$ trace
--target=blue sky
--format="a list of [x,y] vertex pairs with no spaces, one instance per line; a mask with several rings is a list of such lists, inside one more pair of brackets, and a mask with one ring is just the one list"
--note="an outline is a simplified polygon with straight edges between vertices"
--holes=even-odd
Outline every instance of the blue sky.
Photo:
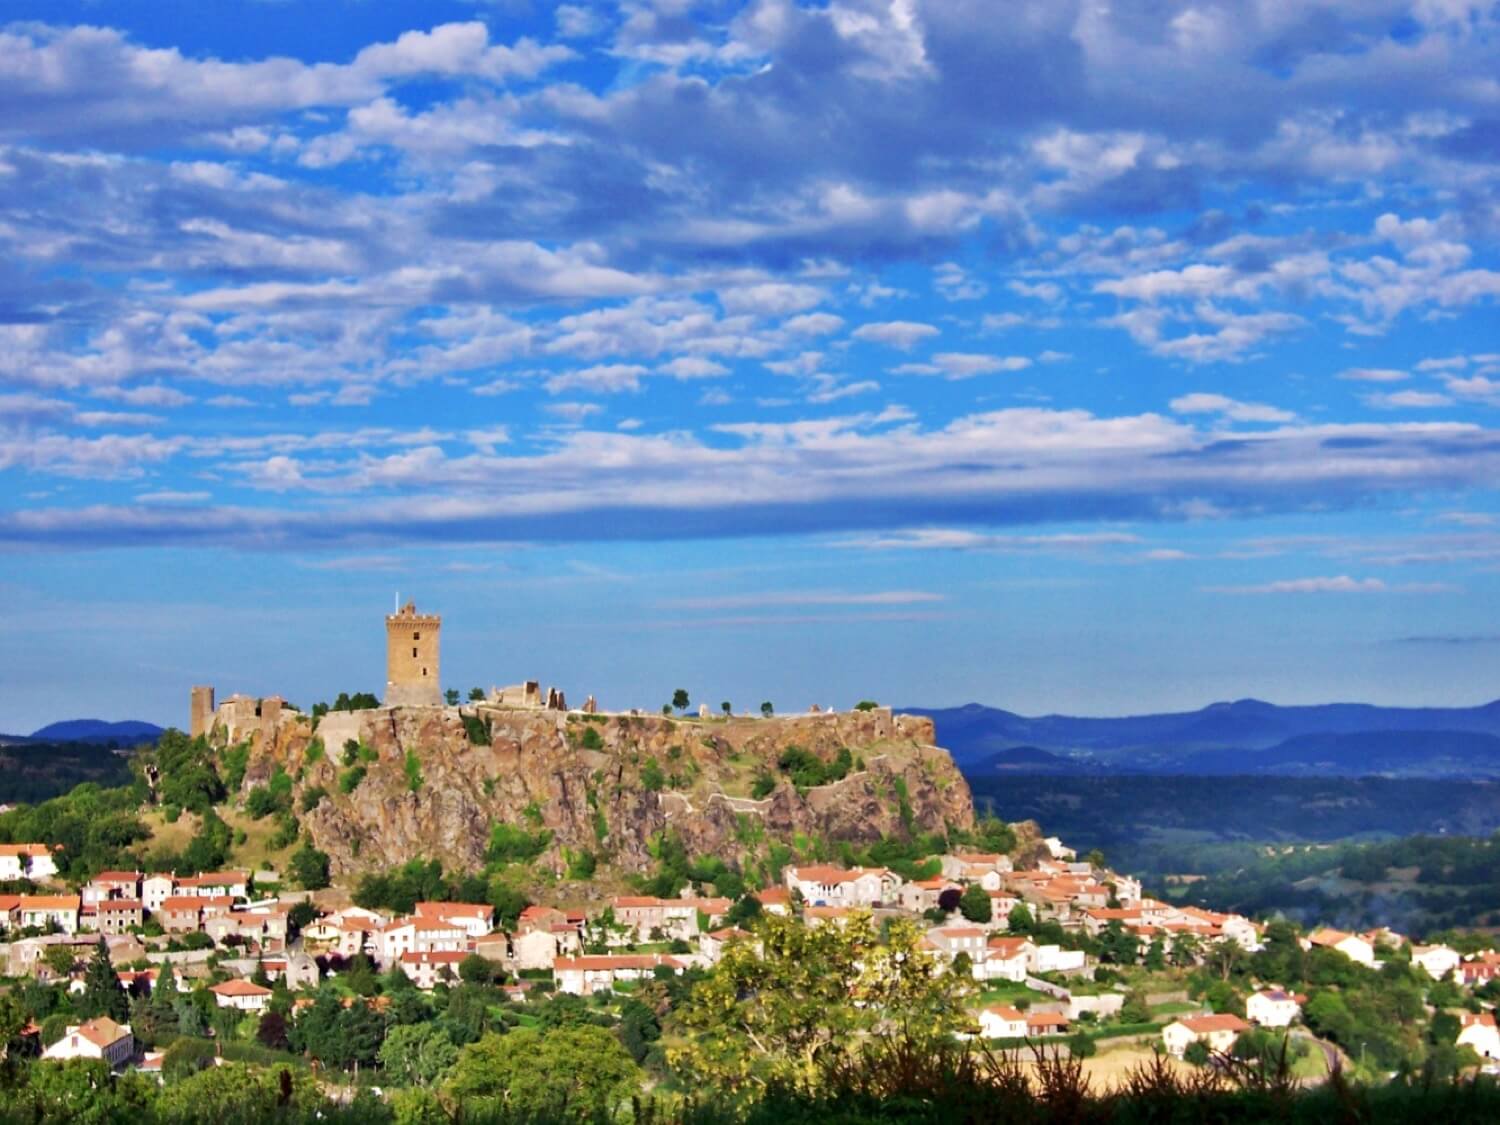
[[1239,697],[1461,704],[1494,698],[1500,661],[1500,315],[1500,20],[1492,3],[1355,3],[787,2],[31,4],[10,0],[0,30],[0,584],[16,640],[0,649],[0,730],[83,713],[182,722],[191,682],[303,701],[382,686],[381,619],[396,591],[445,616],[444,678],[459,688],[537,677],[611,706],[656,705],[680,685],[716,704],[991,703],[1027,712],[1121,713]]

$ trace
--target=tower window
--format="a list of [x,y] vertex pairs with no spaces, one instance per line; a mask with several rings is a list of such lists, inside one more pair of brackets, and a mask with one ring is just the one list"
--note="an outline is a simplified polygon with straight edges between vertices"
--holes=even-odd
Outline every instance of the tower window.
[[421,636],[420,632],[418,631],[413,633],[413,641],[419,641]]
[[428,672],[426,667],[423,667],[422,674],[424,678],[427,676]]
[[418,651],[416,647],[413,647],[412,652],[412,657],[416,659],[418,655]]

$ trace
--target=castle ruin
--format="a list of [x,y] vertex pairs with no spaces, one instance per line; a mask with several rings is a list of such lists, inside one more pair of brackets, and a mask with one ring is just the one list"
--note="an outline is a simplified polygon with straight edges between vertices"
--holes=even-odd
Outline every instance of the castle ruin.
[[384,699],[385,706],[442,706],[443,699],[439,676],[439,646],[441,616],[417,614],[414,603],[409,602],[396,613],[385,618],[387,638],[387,681]]

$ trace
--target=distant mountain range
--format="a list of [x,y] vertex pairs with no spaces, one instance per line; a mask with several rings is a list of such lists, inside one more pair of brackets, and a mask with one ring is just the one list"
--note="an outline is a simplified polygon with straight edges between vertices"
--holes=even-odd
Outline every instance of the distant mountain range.
[[123,721],[113,722],[95,719],[76,719],[56,722],[43,727],[26,736],[0,735],[0,745],[11,745],[40,742],[45,743],[80,742],[101,744],[113,742],[123,746],[131,746],[144,742],[155,742],[164,729],[152,723],[141,721]]
[[967,775],[986,776],[1008,773],[1164,773],[1202,775],[1253,774],[1324,776],[1500,777],[1500,700],[1474,708],[1393,708],[1355,703],[1284,707],[1254,699],[1213,704],[1198,711],[1109,718],[1085,718],[1055,715],[1028,717],[978,704],[946,709],[904,708],[905,712],[933,718],[939,739]]

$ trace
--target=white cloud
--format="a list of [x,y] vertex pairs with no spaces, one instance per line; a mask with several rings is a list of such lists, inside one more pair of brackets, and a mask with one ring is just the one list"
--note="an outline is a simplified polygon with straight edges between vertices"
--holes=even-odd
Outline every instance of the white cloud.
[[1217,414],[1234,421],[1269,423],[1291,422],[1297,417],[1294,413],[1264,404],[1238,401],[1215,393],[1193,393],[1172,399],[1169,407],[1178,414]]
[[1280,580],[1254,585],[1205,587],[1211,592],[1245,595],[1278,594],[1301,594],[1440,593],[1455,592],[1455,587],[1440,583],[1409,583],[1392,585],[1379,578],[1354,578],[1348,575]]
[[855,330],[851,335],[856,339],[874,342],[907,351],[922,341],[940,334],[940,330],[933,325],[910,321],[886,321],[866,323]]
[[544,385],[549,394],[576,392],[607,394],[639,391],[641,377],[648,373],[647,368],[638,364],[605,364],[574,370],[548,378]]
[[1384,368],[1349,368],[1340,372],[1336,377],[1342,380],[1375,383],[1389,383],[1403,381],[1409,377],[1406,371]]

